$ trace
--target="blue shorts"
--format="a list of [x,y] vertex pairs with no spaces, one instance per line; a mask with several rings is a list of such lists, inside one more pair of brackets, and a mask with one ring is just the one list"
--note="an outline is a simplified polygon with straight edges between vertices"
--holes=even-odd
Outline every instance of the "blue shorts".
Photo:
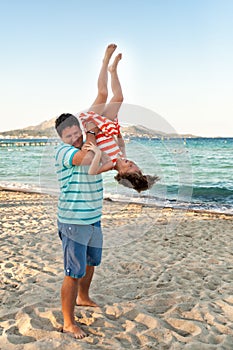
[[101,222],[99,221],[93,224],[87,225],[83,225],[60,223],[58,220],[58,232],[59,236],[62,241],[63,250],[64,258],[64,271],[66,276],[70,276],[74,278],[81,278],[85,276],[86,272],[86,266],[97,266],[101,264],[102,251],[103,239],[101,227]]

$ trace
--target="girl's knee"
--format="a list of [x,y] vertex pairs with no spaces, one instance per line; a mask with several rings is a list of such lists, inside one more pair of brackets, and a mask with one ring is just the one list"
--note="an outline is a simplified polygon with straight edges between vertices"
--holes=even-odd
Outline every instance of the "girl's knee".
[[120,95],[119,96],[118,100],[121,104],[124,100],[124,98],[122,94]]
[[120,103],[122,103],[124,99],[123,95],[121,94],[115,94],[112,99],[111,102]]
[[104,103],[107,101],[108,93],[107,89],[102,89],[98,91],[98,100],[102,101]]

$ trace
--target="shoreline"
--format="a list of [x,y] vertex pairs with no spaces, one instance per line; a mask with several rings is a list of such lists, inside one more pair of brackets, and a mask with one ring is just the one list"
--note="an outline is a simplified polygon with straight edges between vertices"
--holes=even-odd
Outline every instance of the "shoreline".
[[[169,210],[189,212],[198,213],[210,214],[222,216],[223,215],[231,217],[233,217],[233,213],[223,212],[211,210],[203,209],[198,209],[179,207],[175,207],[167,205],[166,206],[162,206],[155,204],[151,204],[140,202],[129,201],[119,200],[113,199],[109,197],[105,197],[104,200],[106,202],[111,202],[121,204],[127,204],[137,205],[150,208],[154,208],[160,210],[164,210],[168,209]],[[50,196],[54,198],[57,198],[58,196],[54,194],[33,190],[16,187],[15,188],[5,187],[0,185],[0,193],[1,191],[10,192],[29,193],[34,194],[38,194],[42,196]]]
[[94,346],[101,350],[124,349],[164,349],[189,350],[211,348],[231,349],[233,341],[233,278],[232,255],[233,247],[232,234],[233,216],[177,210],[166,208],[162,210],[127,202],[125,206],[120,203],[105,200],[103,210],[103,224],[104,240],[108,243],[103,252],[102,263],[96,270],[90,292],[92,298],[99,304],[98,308],[75,307],[75,319],[90,336],[80,341],[58,331],[62,323],[62,317],[60,301],[60,290],[63,277],[63,263],[61,243],[57,235],[56,220],[56,199],[48,194],[0,190],[1,215],[1,257],[0,298],[1,302],[0,315],[0,338],[1,350],[25,350],[58,349],[90,350]]

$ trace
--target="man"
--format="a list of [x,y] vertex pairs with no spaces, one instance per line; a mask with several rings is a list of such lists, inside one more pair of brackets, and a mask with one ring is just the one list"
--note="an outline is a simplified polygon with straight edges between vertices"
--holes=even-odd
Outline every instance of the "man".
[[[94,267],[99,265],[101,261],[102,249],[102,234],[100,220],[101,220],[103,196],[102,178],[101,175],[89,175],[88,170],[94,155],[92,151],[88,151],[83,144],[83,136],[77,118],[70,114],[63,114],[56,119],[55,126],[57,131],[63,142],[58,146],[56,154],[56,164],[58,177],[60,188],[60,194],[58,206],[58,227],[59,235],[62,241],[64,256],[64,265],[65,275],[61,290],[61,295],[62,309],[64,321],[63,328],[63,332],[70,333],[76,338],[81,339],[85,337],[86,333],[79,327],[75,323],[74,312],[75,304],[86,306],[97,306],[95,302],[90,299],[89,294],[89,290],[94,272]],[[116,44],[110,44],[107,48],[104,56],[98,82],[98,94],[90,109],[96,113],[101,113],[103,106],[103,100],[105,100],[106,92],[105,84],[108,65],[111,57],[116,48]],[[86,126],[86,144],[91,143],[96,144],[95,135],[98,131],[93,122]]]
[[[92,279],[94,271],[94,266],[100,265],[102,250],[102,235],[100,222],[102,211],[102,204],[103,194],[102,179],[100,175],[94,176],[88,174],[89,165],[92,159],[93,154],[84,149],[82,132],[76,117],[70,114],[63,114],[56,119],[56,129],[63,142],[57,147],[56,156],[56,165],[60,189],[60,194],[58,206],[58,225],[59,235],[62,241],[64,256],[64,265],[65,275],[61,290],[62,311],[64,319],[63,332],[71,333],[75,338],[82,338],[86,336],[85,332],[75,324],[74,317],[74,311],[76,300],[78,305],[89,306],[98,306],[89,298],[89,289]],[[86,142],[95,142],[95,132],[93,131],[87,131],[86,138]],[[89,126],[93,129],[93,124]]]

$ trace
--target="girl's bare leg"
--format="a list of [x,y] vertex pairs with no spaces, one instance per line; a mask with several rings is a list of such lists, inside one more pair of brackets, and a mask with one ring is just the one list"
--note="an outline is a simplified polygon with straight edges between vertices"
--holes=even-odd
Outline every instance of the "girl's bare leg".
[[94,112],[99,114],[103,114],[103,110],[104,110],[108,95],[108,90],[107,86],[108,80],[108,67],[110,59],[117,46],[115,44],[111,44],[107,46],[103,60],[101,69],[99,74],[97,87],[98,85],[98,94],[95,100],[91,106],[89,110],[94,111]]
[[123,95],[117,71],[117,68],[118,64],[122,57],[121,53],[116,56],[114,61],[113,63],[108,69],[111,75],[111,87],[113,94],[113,96],[109,103],[105,108],[103,113],[105,117],[110,118],[108,119],[114,120],[117,115],[123,101]]

